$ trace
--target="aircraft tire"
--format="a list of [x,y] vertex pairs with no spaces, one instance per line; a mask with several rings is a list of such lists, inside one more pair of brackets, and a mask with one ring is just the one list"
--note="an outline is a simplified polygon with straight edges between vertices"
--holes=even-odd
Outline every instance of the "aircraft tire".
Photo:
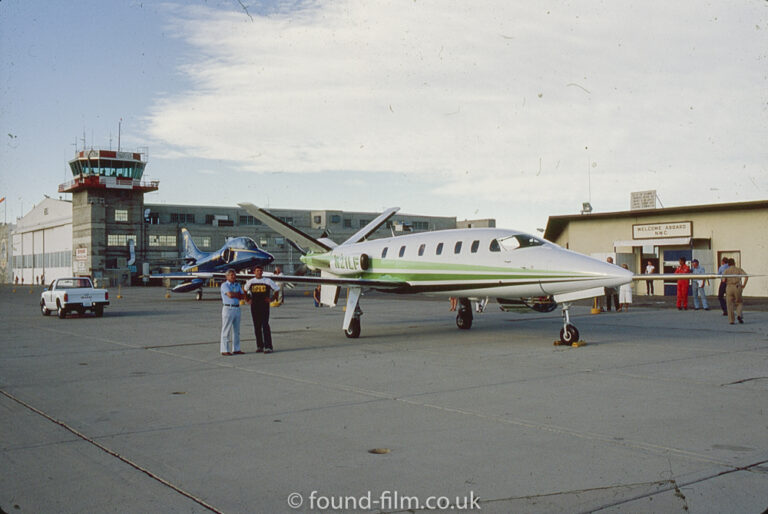
[[471,311],[467,317],[461,314],[462,313],[457,314],[456,321],[457,327],[460,329],[467,330],[471,328],[473,319],[472,318]]
[[569,324],[560,330],[560,339],[561,343],[566,344],[571,344],[579,340],[579,330],[574,326]]
[[350,323],[349,329],[344,330],[344,333],[347,338],[359,338],[361,331],[361,323],[359,318],[353,318]]

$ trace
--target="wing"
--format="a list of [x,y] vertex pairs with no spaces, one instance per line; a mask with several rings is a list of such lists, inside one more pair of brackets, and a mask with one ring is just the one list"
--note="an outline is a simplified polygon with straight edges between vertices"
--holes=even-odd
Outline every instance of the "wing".
[[263,274],[277,282],[312,284],[322,284],[346,287],[359,287],[379,289],[387,289],[391,290],[408,288],[411,287],[409,283],[404,281],[363,279],[338,277],[295,276],[295,275],[271,275]]
[[698,274],[688,273],[682,274],[666,273],[664,274],[645,274],[633,276],[632,280],[637,281],[646,280],[689,280],[694,279],[698,280],[711,279],[718,279],[732,277],[743,277],[756,276],[745,274],[741,275],[733,274],[726,275],[713,273],[711,274]]

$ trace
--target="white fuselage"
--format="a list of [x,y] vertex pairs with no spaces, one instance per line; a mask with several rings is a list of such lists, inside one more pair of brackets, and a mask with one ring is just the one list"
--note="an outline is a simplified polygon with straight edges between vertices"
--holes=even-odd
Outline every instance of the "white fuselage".
[[375,280],[390,280],[408,283],[409,289],[391,292],[411,292],[441,296],[520,298],[556,295],[603,287],[617,287],[632,280],[633,273],[618,266],[564,249],[554,244],[515,230],[483,228],[479,229],[458,229],[405,235],[339,246],[324,254],[309,255],[302,259],[310,268],[323,270],[325,275]]

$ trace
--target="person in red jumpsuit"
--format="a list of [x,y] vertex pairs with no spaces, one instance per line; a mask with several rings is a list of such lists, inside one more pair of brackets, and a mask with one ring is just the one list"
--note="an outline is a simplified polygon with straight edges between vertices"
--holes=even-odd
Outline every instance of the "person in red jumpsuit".
[[[688,298],[689,280],[677,280],[677,306],[678,310],[688,309]],[[681,257],[679,261],[679,267],[675,270],[675,274],[686,274],[691,273],[691,269],[686,263],[685,258]]]

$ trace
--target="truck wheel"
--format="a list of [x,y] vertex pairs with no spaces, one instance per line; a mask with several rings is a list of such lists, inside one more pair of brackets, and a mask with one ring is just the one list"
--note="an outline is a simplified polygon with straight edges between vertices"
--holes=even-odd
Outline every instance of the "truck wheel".
[[66,309],[59,307],[58,312],[58,317],[61,319],[65,319],[67,314]]
[[102,317],[103,315],[103,309],[104,309],[103,305],[96,305],[94,308],[94,313],[96,317]]
[[48,316],[52,313],[46,307],[44,301],[41,301],[41,305],[40,303],[41,308],[41,312],[43,316]]

